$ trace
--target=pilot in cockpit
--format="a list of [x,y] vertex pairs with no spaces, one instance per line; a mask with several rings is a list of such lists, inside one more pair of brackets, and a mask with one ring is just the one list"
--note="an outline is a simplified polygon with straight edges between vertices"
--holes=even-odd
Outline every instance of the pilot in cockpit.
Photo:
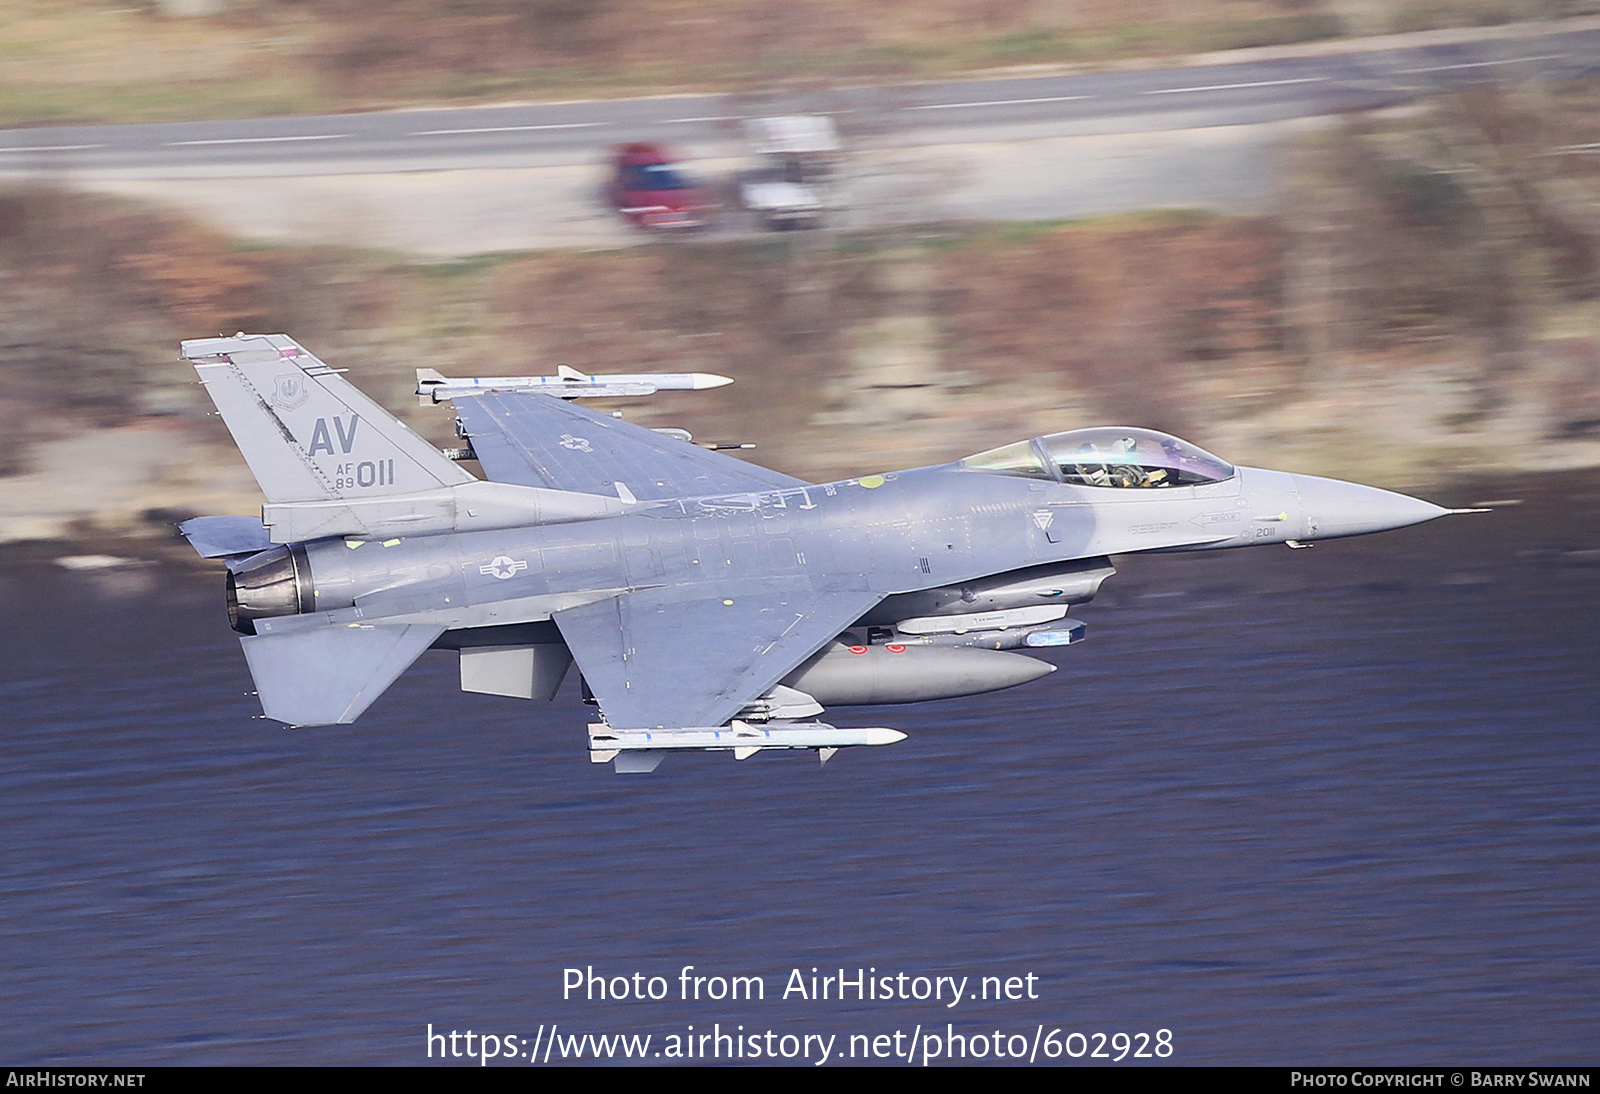
[[1085,443],[1076,451],[1074,469],[1083,482],[1091,485],[1127,488],[1165,485],[1166,475],[1164,469],[1147,469],[1138,462],[1138,443],[1135,438],[1124,436],[1111,443],[1109,452],[1103,452],[1092,442]]
[[1235,474],[1231,466],[1180,439],[1152,431],[1115,428],[1099,428],[1065,432],[980,453],[960,462],[971,469],[1055,479],[1070,485],[1127,488],[1166,488],[1221,482]]

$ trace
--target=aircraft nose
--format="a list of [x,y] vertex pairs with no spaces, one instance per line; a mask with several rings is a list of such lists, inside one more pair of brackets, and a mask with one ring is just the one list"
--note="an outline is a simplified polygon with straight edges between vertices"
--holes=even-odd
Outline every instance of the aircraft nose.
[[1296,474],[1295,478],[1306,529],[1305,539],[1323,539],[1364,534],[1396,529],[1428,521],[1453,511],[1404,494],[1339,480]]

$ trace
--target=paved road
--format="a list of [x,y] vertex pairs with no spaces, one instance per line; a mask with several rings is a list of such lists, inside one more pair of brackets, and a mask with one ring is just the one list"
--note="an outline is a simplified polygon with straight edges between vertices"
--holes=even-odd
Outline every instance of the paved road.
[[[1426,94],[1507,77],[1561,79],[1600,72],[1600,29],[1590,24],[1538,36],[1153,70],[977,80],[836,92],[826,101],[784,104],[783,109],[828,110],[848,129],[893,135],[893,142],[914,145],[1251,124],[1385,106]],[[734,115],[745,112],[724,96],[673,96],[653,98],[204,122],[0,130],[0,174],[87,172],[105,177],[164,178],[374,173],[470,167],[542,167],[594,162],[597,149],[622,140],[649,138],[704,145],[727,140]]]

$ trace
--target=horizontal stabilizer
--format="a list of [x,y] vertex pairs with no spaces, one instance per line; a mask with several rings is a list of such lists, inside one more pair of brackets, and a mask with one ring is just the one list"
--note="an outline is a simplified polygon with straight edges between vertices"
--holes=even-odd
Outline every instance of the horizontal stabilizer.
[[216,558],[255,553],[269,549],[275,545],[267,529],[258,518],[245,516],[212,516],[192,518],[179,524],[179,530],[202,558]]
[[296,726],[352,723],[446,628],[436,625],[379,625],[322,628],[281,634],[242,637],[241,642],[266,716]]

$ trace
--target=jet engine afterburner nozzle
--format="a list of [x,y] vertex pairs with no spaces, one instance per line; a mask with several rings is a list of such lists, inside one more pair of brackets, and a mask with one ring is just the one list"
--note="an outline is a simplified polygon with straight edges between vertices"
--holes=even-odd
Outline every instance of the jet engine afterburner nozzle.
[[242,564],[229,570],[225,587],[230,625],[237,632],[249,635],[256,634],[254,623],[256,619],[299,614],[314,610],[314,594],[309,562],[303,546],[297,544],[290,546],[278,546],[251,557]]

